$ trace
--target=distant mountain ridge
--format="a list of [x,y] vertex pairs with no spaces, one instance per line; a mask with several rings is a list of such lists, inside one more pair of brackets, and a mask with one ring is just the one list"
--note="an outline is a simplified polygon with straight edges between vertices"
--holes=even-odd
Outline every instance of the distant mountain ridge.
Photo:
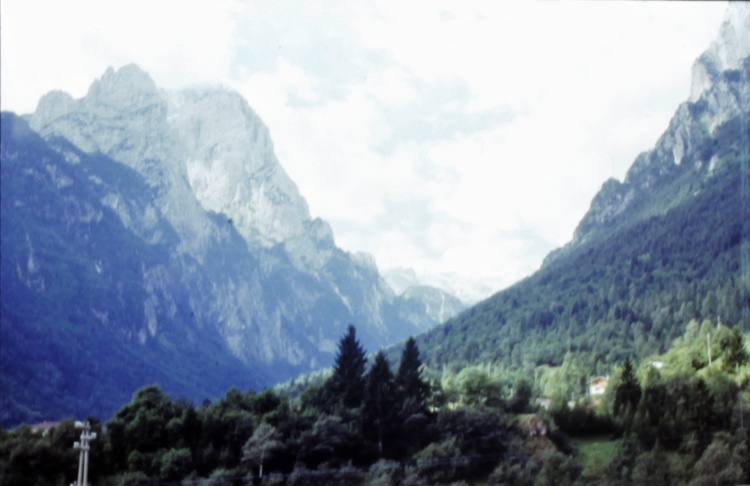
[[[355,324],[363,344],[372,351],[429,328],[451,312],[445,307],[434,312],[432,292],[397,296],[379,273],[371,257],[346,253],[337,247],[329,224],[311,218],[305,201],[275,157],[269,131],[240,95],[223,88],[198,88],[171,92],[160,90],[146,73],[134,65],[108,70],[80,100],[58,91],[44,96],[35,112],[24,119],[4,112],[2,128],[2,345],[3,423],[94,414],[106,419],[137,387],[158,381],[171,393],[198,399],[220,395],[231,386],[259,388],[331,364],[336,342],[349,324]],[[119,364],[108,359],[119,355]]]
[[696,62],[691,98],[680,106],[654,148],[638,156],[622,182],[613,179],[605,182],[578,226],[571,242],[549,254],[539,272],[469,309],[418,339],[428,364],[438,366],[493,362],[532,376],[537,366],[561,365],[568,351],[576,352],[588,375],[608,373],[612,365],[632,356],[645,357],[662,351],[683,332],[690,319],[706,319],[747,329],[750,324],[750,56],[750,5],[731,2],[718,38]]

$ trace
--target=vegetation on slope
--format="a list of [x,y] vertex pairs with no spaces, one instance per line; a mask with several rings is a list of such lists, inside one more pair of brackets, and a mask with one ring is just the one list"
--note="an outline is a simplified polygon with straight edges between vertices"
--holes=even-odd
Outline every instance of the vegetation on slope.
[[[474,363],[485,362],[520,371],[527,377],[533,376],[537,367],[562,365],[567,352],[573,352],[587,369],[599,374],[630,356],[642,357],[664,351],[671,341],[682,334],[685,324],[692,319],[708,319],[739,324],[746,331],[750,325],[750,231],[750,197],[747,154],[741,138],[742,123],[736,118],[717,129],[706,156],[722,160],[709,175],[707,167],[699,174],[678,174],[676,182],[664,190],[654,187],[649,207],[670,207],[669,211],[630,218],[625,215],[621,224],[612,227],[610,232],[568,251],[525,280],[501,292],[419,338],[419,343],[430,366],[464,366]],[[669,206],[673,191],[689,182],[693,194],[675,207]]]
[[[559,485],[704,484],[707,477],[721,485],[750,480],[747,430],[741,428],[750,399],[750,370],[747,347],[740,332],[707,322],[700,325],[695,321],[668,352],[632,366],[628,360],[615,373],[606,394],[597,398],[567,390],[568,395],[552,397],[550,412],[538,407],[537,399],[557,390],[521,380],[513,384],[511,392],[505,385],[510,378],[497,367],[471,366],[456,373],[431,371],[423,367],[415,341],[409,339],[395,373],[381,352],[368,364],[352,327],[340,341],[335,369],[324,383],[309,386],[296,396],[270,390],[258,394],[231,389],[223,399],[196,407],[184,399],[173,400],[155,385],[143,388],[107,423],[89,419],[99,436],[92,444],[90,478],[97,485],[172,484],[356,485],[513,484]],[[77,474],[77,451],[71,447],[78,433],[70,419],[59,424],[47,434],[26,425],[0,433],[0,484],[68,484]],[[604,441],[609,451],[597,461],[591,461],[590,440]],[[707,331],[716,337],[710,366],[701,353]],[[564,383],[571,369],[547,370]],[[659,371],[651,364],[657,360],[664,365]],[[583,454],[574,446],[582,443]]]

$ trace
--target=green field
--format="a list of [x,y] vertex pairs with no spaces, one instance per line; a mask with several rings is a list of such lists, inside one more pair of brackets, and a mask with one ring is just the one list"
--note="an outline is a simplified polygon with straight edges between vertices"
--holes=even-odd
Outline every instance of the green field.
[[572,441],[580,453],[580,461],[584,468],[583,473],[584,477],[593,477],[600,476],[612,457],[620,440],[613,440],[608,436],[594,436],[592,437],[573,438]]

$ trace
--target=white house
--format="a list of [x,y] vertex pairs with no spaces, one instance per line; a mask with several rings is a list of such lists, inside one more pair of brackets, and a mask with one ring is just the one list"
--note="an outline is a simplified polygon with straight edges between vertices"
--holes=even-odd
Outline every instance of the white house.
[[607,388],[609,381],[609,375],[605,376],[600,376],[593,379],[589,382],[589,395],[594,396],[603,395]]

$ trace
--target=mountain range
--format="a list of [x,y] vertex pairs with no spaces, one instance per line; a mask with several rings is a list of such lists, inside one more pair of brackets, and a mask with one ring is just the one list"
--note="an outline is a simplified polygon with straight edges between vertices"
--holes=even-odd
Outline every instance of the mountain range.
[[108,69],[80,100],[60,91],[45,95],[32,115],[2,114],[2,227],[1,333],[2,424],[91,415],[107,418],[141,386],[157,382],[171,394],[197,400],[221,396],[230,386],[258,389],[331,364],[336,342],[349,324],[356,324],[361,343],[372,351],[428,329],[463,309],[461,302],[439,289],[417,285],[396,293],[382,277],[370,255],[348,253],[337,247],[329,224],[310,215],[304,198],[276,159],[269,131],[240,95],[225,88],[195,88],[176,91],[160,90],[146,72],[132,64],[116,70]]
[[691,320],[708,320],[749,329],[750,313],[750,6],[731,3],[718,38],[694,64],[692,90],[652,149],[638,155],[623,181],[606,180],[579,224],[570,243],[550,253],[538,272],[468,309],[442,290],[422,286],[408,269],[381,276],[371,256],[341,251],[327,222],[311,217],[302,196],[276,159],[268,130],[240,95],[224,88],[159,89],[147,74],[134,65],[108,70],[80,100],[58,91],[45,95],[32,115],[2,114],[1,169],[0,365],[2,424],[7,425],[75,415],[108,418],[140,386],[157,382],[170,394],[197,400],[219,396],[232,386],[260,388],[331,364],[338,338],[352,322],[364,347],[372,351],[416,333],[425,363],[433,368],[488,362],[531,377],[540,366],[558,366],[576,357],[582,377],[606,373],[630,356],[646,357],[662,353]]

